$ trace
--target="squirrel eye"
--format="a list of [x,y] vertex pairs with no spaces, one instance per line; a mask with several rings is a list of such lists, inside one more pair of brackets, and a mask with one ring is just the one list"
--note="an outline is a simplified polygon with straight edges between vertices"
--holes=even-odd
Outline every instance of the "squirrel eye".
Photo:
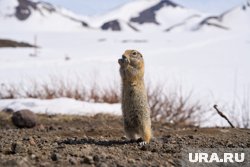
[[134,51],[132,54],[133,55],[137,55],[137,52]]

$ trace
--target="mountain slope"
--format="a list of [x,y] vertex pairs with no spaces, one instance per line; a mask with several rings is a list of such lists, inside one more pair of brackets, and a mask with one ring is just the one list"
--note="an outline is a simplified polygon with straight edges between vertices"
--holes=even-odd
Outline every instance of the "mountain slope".
[[0,23],[1,31],[7,30],[8,31],[12,30],[29,31],[64,31],[81,30],[88,27],[88,25],[83,18],[76,15],[62,8],[56,7],[49,3],[42,1],[20,0],[0,0]]
[[[127,29],[138,31],[162,31],[171,26],[189,17],[196,15],[202,15],[201,13],[193,10],[187,9],[169,0],[136,0],[125,5],[100,17],[98,17],[94,20],[95,22],[94,26],[101,27],[102,30],[106,30],[121,31]],[[111,22],[115,22],[117,24],[109,24]],[[108,23],[109,27],[105,27]],[[121,24],[126,25],[121,27]],[[118,26],[120,28],[114,28]]]
[[198,24],[197,29],[207,29],[212,27],[213,28],[218,28],[226,30],[232,30],[249,31],[250,29],[250,2],[245,2],[247,3],[241,6],[237,7],[236,7],[221,14],[217,16],[212,16],[208,17],[203,20]]
[[86,31],[90,30],[113,31],[159,32],[180,32],[184,31],[217,30],[231,30],[250,31],[250,4],[248,0],[243,6],[234,8],[219,15],[212,15],[186,8],[170,0],[135,0],[107,13],[102,15],[90,17],[82,16],[77,15],[63,8],[51,4],[44,1],[32,0],[0,0],[0,32],[9,31],[66,31]]

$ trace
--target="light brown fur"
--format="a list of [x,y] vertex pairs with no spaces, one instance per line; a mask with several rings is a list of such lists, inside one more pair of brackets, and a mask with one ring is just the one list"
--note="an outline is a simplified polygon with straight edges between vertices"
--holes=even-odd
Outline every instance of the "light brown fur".
[[120,73],[122,80],[122,108],[124,123],[124,128],[126,136],[130,139],[137,139],[140,137],[147,143],[149,143],[151,139],[151,128],[150,109],[148,104],[147,95],[144,83],[144,61],[142,55],[138,51],[132,50],[126,50],[121,59],[118,60],[120,67]]

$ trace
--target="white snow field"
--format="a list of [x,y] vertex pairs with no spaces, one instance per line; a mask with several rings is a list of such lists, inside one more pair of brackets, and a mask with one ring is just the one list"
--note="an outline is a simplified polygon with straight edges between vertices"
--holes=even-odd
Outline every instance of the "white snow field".
[[[219,102],[223,105],[243,96],[245,90],[249,87],[250,81],[249,75],[250,75],[249,65],[250,59],[250,33],[244,32],[233,32],[222,31],[186,33],[157,33],[151,34],[147,33],[128,33],[98,32],[93,31],[88,33],[44,33],[36,34],[38,38],[38,44],[41,48],[39,49],[37,58],[29,56],[33,51],[33,49],[22,49],[18,48],[0,49],[0,82],[7,85],[10,83],[33,83],[30,81],[37,80],[43,82],[49,81],[53,76],[75,81],[80,77],[85,79],[83,85],[93,84],[93,80],[103,86],[107,86],[116,82],[120,82],[117,59],[121,57],[122,53],[127,49],[137,49],[144,55],[146,66],[146,73],[145,80],[155,84],[165,82],[168,89],[173,89],[177,86],[181,86],[184,91],[194,90],[194,97],[211,106],[215,103]],[[33,34],[2,34],[0,38],[9,38],[19,40],[32,41]],[[71,57],[67,62],[65,56]]]
[[28,109],[36,113],[43,114],[61,114],[82,115],[94,115],[100,113],[106,113],[111,114],[120,115],[120,104],[115,104],[95,103],[85,102],[67,98],[59,98],[57,99],[48,100],[32,99],[13,99],[1,100],[0,103],[0,108],[10,108],[14,110],[14,111],[18,111],[24,109]]
[[[125,25],[132,13],[126,13],[129,4],[101,17],[94,19],[77,16],[63,9],[58,11],[73,17],[93,22],[89,23],[96,28],[79,27],[78,23],[66,19],[57,13],[45,13],[47,20],[36,13],[27,21],[21,23],[13,18],[0,18],[0,39],[10,39],[32,43],[36,35],[38,47],[37,56],[33,57],[35,50],[31,48],[0,48],[0,82],[1,86],[13,84],[19,85],[21,83],[29,87],[33,81],[50,83],[51,77],[61,78],[70,82],[83,82],[84,87],[95,83],[104,87],[114,83],[120,84],[119,67],[117,61],[126,49],[136,49],[144,55],[146,70],[145,80],[153,85],[162,84],[170,91],[180,87],[186,93],[193,91],[193,100],[199,100],[202,104],[212,107],[215,103],[221,106],[230,105],[236,101],[242,101],[250,89],[250,10],[249,5],[245,11],[240,7],[233,9],[222,17],[225,19],[211,19],[207,21],[208,24],[200,25],[199,29],[193,31],[191,27],[196,27],[199,19],[187,20],[173,31],[167,32],[161,31],[169,26],[182,23],[185,15],[189,16],[197,12],[190,10],[185,10],[179,7],[158,11],[156,17],[161,24],[158,30],[149,24],[143,24],[139,27],[142,32],[137,32],[129,30],[124,30],[119,32],[103,31],[97,28],[102,22],[116,19],[123,21]],[[36,99],[14,99],[12,100],[0,100],[0,109],[10,107],[17,109],[30,109],[39,113],[85,114],[101,112],[121,114],[120,104],[96,104],[67,99],[42,100]],[[151,1],[141,0],[133,3],[142,5],[143,10],[159,1]],[[225,30],[212,25],[210,23],[229,28]],[[213,125],[221,125],[226,123],[213,121]],[[9,5],[13,5],[15,1],[11,0]],[[0,0],[0,7],[2,2],[8,2],[5,0]],[[205,16],[199,13],[201,18]],[[139,7],[135,5],[136,11]],[[170,22],[163,22],[170,19]]]

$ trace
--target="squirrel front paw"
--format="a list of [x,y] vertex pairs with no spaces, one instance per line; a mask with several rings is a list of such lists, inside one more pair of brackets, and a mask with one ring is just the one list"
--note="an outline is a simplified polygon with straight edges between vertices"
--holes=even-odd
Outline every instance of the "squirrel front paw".
[[129,60],[126,58],[121,58],[123,59],[118,59],[118,63],[123,67],[125,67],[129,65]]

